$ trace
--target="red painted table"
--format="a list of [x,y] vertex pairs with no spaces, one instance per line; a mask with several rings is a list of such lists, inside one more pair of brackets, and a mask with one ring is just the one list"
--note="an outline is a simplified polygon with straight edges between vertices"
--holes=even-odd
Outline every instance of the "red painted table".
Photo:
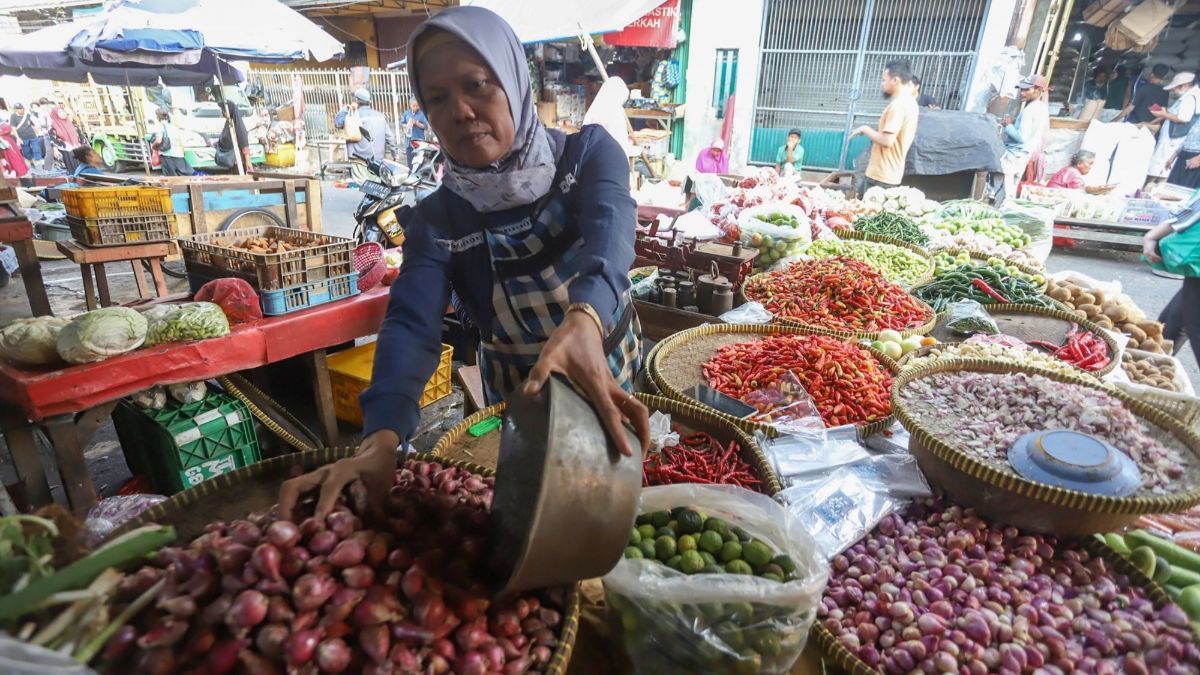
[[33,242],[34,233],[32,224],[10,203],[0,203],[0,241],[10,245],[14,248],[19,264],[19,269],[33,315],[38,316],[48,315],[52,313],[44,286],[36,251]]
[[18,474],[32,503],[43,504],[52,501],[33,435],[33,427],[41,427],[51,440],[68,502],[80,515],[96,502],[96,492],[83,457],[83,449],[120,399],[155,385],[197,381],[263,366],[297,356],[307,355],[314,369],[314,391],[324,438],[332,443],[337,431],[324,349],[378,332],[386,309],[389,288],[382,287],[348,299],[291,314],[236,326],[227,337],[194,342],[160,345],[96,363],[53,369],[18,369],[0,361],[0,422]]

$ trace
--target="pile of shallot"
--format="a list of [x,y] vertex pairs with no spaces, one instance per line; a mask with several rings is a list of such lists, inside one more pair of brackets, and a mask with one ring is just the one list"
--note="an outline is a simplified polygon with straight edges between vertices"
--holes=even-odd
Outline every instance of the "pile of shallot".
[[163,549],[156,564],[129,575],[121,596],[129,601],[162,582],[157,600],[111,639],[104,654],[105,670],[112,673],[186,674],[361,673],[457,673],[465,675],[538,672],[547,666],[558,643],[556,632],[562,621],[563,589],[521,595],[493,603],[483,581],[491,571],[485,559],[493,479],[434,462],[411,461],[396,476],[385,522],[367,528],[357,514],[365,512],[365,493],[360,483],[350,487],[349,498],[324,519],[309,518],[297,523],[260,513],[231,523],[213,523],[185,548]]

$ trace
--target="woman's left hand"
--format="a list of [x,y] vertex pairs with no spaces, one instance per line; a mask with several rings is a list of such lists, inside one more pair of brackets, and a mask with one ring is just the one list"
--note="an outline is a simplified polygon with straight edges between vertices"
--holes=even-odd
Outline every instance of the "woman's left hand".
[[1200,168],[1200,155],[1191,158],[1186,162],[1185,166],[1189,169],[1196,169]]
[[649,433],[648,409],[635,397],[625,391],[614,378],[608,364],[600,333],[595,322],[584,312],[569,312],[547,342],[525,385],[525,394],[532,395],[542,390],[552,373],[563,374],[584,392],[596,408],[601,420],[620,451],[627,456],[633,456],[633,449],[629,445],[622,430],[623,420],[630,423],[641,441],[643,455],[650,446]]

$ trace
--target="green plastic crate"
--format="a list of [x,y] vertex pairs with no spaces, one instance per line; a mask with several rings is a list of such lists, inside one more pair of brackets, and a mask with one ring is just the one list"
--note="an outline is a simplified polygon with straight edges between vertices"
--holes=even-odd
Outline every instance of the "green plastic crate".
[[203,401],[183,405],[170,400],[163,410],[145,410],[127,400],[121,401],[113,413],[113,421],[128,464],[134,475],[145,475],[155,493],[169,495],[194,486],[205,480],[260,461],[260,452],[253,419],[247,407],[240,401],[223,393],[212,392]]

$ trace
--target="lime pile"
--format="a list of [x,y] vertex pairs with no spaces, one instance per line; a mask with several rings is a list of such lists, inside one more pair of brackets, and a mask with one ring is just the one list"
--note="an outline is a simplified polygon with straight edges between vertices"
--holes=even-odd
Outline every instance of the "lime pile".
[[630,534],[629,544],[624,553],[625,558],[655,560],[685,574],[730,574],[753,575],[779,583],[795,579],[796,563],[787,555],[778,554],[763,541],[753,538],[743,529],[689,507],[677,507],[669,511],[657,511],[639,516]]

